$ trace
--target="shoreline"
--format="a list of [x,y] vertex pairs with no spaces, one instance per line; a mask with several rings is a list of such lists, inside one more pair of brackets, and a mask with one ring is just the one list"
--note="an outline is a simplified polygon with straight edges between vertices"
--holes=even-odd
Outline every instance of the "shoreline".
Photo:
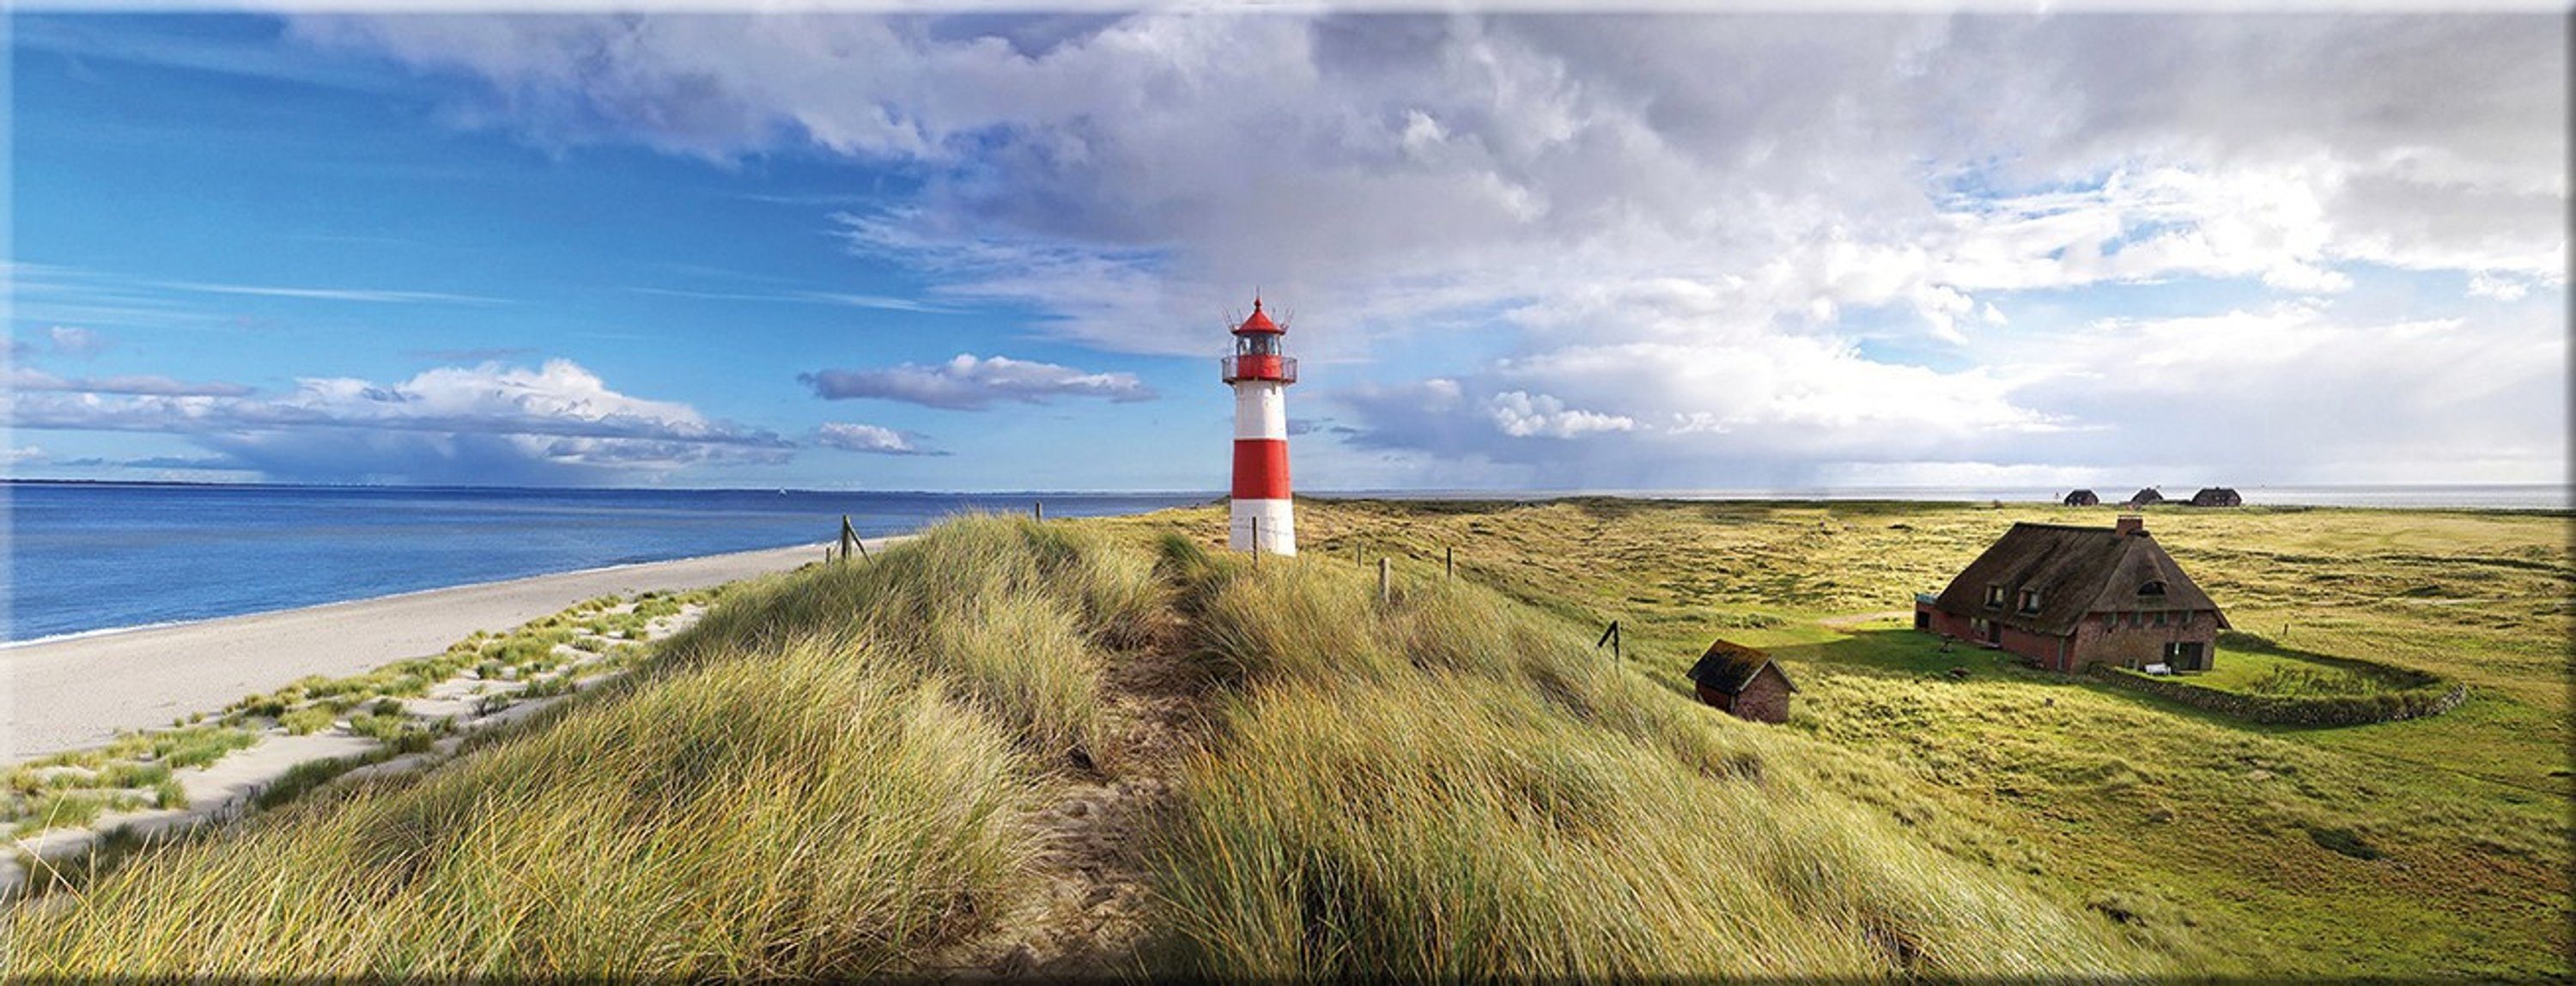
[[[10,652],[28,648],[149,631],[191,627],[218,622],[328,608],[361,605],[474,588],[565,577],[602,575],[622,570],[724,558],[796,551],[815,552],[832,546],[831,542],[804,544],[615,564],[403,591],[311,604],[222,615],[158,621],[140,624],[79,630],[19,640],[0,640],[0,661],[5,661]],[[876,540],[868,542],[872,551]]]
[[[213,712],[245,695],[271,690],[308,675],[347,676],[440,651],[478,630],[501,632],[601,595],[690,590],[787,570],[818,559],[825,543],[618,565],[401,593],[283,610],[68,635],[15,643],[0,650],[0,708],[9,712],[10,726],[0,741],[0,761],[9,762],[103,744],[123,730],[156,728],[195,712]],[[871,551],[903,537],[869,539]]]

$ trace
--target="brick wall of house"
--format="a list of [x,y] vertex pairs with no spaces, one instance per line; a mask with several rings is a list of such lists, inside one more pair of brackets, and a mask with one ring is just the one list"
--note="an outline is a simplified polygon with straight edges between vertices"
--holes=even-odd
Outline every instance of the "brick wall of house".
[[1732,713],[1747,720],[1773,723],[1784,722],[1788,716],[1791,696],[1786,679],[1776,667],[1766,666],[1735,698]]
[[2077,625],[2074,670],[2091,663],[2104,663],[2133,668],[2163,661],[2165,644],[2173,642],[2195,642],[2203,644],[2204,654],[2213,653],[2218,627],[2213,613],[2179,613],[2172,615],[2165,626],[2155,626],[2152,613],[2143,614],[2137,626],[2130,625],[2130,614],[2115,614],[2115,624],[2107,627],[2102,613],[2089,615]]

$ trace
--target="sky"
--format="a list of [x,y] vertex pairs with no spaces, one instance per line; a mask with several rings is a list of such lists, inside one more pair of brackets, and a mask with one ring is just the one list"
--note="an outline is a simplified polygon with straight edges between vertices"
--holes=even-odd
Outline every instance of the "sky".
[[1299,490],[1741,490],[1913,486],[2031,487],[2564,482],[2568,474],[2568,43],[2565,17],[2546,13],[1687,13],[1626,16],[1163,9],[1145,14],[11,13],[9,331],[0,458],[17,478],[922,490],[1222,490],[1232,423],[1216,360],[1256,295],[1288,324],[1293,475]]

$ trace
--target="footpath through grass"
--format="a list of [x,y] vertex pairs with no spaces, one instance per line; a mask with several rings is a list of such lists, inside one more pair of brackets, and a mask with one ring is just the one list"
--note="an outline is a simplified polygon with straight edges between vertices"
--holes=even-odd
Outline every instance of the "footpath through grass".
[[[814,568],[739,591],[623,679],[575,696],[424,775],[343,782],[220,836],[144,851],[83,889],[13,914],[8,975],[589,975],[821,977],[954,973],[954,957],[1065,931],[1021,922],[1067,886],[1056,818],[1068,791],[1134,782],[1150,750],[1130,748],[1109,712],[1132,697],[1108,690],[1140,646],[1175,647],[1199,718],[1164,810],[1132,816],[1150,905],[1136,949],[1083,970],[1323,978],[1362,974],[1616,978],[1713,974],[1851,977],[2161,975],[2197,967],[2194,953],[2050,885],[1948,793],[1877,756],[1794,731],[1735,723],[1591,654],[1587,628],[1473,583],[1409,584],[1389,603],[1375,598],[1372,572],[1325,557],[1259,566],[1125,527],[979,518],[948,524],[868,563]],[[1032,971],[1009,948],[990,972]]]
[[[2570,970],[2569,622],[2576,586],[2566,515],[2436,511],[2158,508],[2146,524],[2241,628],[2303,651],[2368,659],[2469,683],[2469,701],[2434,718],[2327,730],[2256,726],[2093,683],[2025,670],[1990,651],[1950,648],[1907,628],[1913,592],[1936,590],[2015,520],[2110,525],[2114,510],[1988,504],[1667,502],[1591,499],[1537,503],[1301,501],[1303,549],[1346,565],[1392,555],[1400,585],[1437,581],[1446,548],[1462,575],[1585,628],[1584,646],[1610,618],[1624,624],[1629,660],[1655,683],[1679,694],[1688,663],[1716,636],[1771,649],[1801,688],[1788,730],[1859,759],[1807,755],[1837,790],[1868,800],[1894,772],[1915,785],[1890,811],[1938,815],[1915,829],[1922,838],[2024,873],[2179,956],[2189,971],[2251,976],[2566,976]],[[1096,523],[1146,530],[1179,529],[1209,545],[1223,536],[1221,507]],[[2216,677],[2255,684],[2290,661],[2221,646]]]

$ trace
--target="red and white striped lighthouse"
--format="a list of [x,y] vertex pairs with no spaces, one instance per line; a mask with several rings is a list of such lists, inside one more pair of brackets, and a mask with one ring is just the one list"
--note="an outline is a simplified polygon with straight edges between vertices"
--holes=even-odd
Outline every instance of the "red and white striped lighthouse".
[[1223,379],[1235,392],[1235,424],[1229,548],[1236,550],[1261,551],[1294,556],[1296,548],[1288,462],[1284,388],[1297,381],[1297,361],[1281,352],[1284,330],[1264,313],[1257,296],[1252,314],[1233,330],[1235,353],[1222,359]]

